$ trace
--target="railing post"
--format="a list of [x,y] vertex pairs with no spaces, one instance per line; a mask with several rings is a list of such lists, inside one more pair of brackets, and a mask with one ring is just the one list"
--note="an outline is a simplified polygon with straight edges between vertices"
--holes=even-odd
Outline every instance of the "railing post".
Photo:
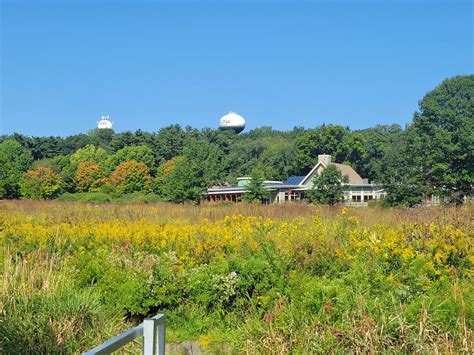
[[158,353],[157,340],[156,323],[157,323],[155,319],[145,319],[143,322],[143,355],[155,355]]
[[164,313],[161,318],[157,321],[158,323],[158,355],[165,355],[165,344],[166,338],[165,334],[166,330],[166,319]]
[[166,318],[164,314],[158,314],[155,316],[145,320],[139,325],[126,331],[90,350],[84,353],[86,355],[110,354],[126,345],[138,337],[143,336],[143,354],[148,355],[165,355],[165,346]]

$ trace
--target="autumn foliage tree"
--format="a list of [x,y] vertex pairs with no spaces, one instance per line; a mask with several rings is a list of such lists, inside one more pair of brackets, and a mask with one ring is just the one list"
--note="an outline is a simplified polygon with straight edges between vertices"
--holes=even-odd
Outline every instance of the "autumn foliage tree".
[[103,184],[104,180],[104,175],[100,166],[96,162],[90,161],[86,161],[79,163],[77,169],[73,179],[76,192],[92,192],[97,191],[99,187]]
[[60,176],[50,168],[46,167],[39,167],[35,169],[27,171],[23,176],[20,182],[20,189],[22,197],[33,199],[51,199],[55,197],[60,193],[62,186],[62,180]]
[[111,173],[111,181],[114,186],[122,193],[143,192],[149,191],[151,185],[152,179],[150,175],[148,167],[143,163],[131,160],[122,163]]

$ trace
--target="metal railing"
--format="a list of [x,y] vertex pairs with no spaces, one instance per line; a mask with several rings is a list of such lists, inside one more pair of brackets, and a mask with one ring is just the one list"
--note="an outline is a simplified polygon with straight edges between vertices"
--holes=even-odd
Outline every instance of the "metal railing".
[[106,354],[110,354],[126,345],[138,337],[143,336],[143,355],[165,355],[165,337],[166,319],[164,314],[158,314],[155,316],[145,320],[139,325],[120,334],[115,337],[110,339],[98,346],[84,353],[85,355]]

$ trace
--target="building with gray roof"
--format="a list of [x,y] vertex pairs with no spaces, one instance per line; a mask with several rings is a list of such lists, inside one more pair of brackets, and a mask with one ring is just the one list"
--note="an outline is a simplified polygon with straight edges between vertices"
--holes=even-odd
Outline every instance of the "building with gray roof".
[[[313,181],[314,177],[320,174],[328,165],[334,165],[340,171],[343,176],[347,176],[348,182],[342,184],[346,203],[350,205],[365,205],[370,201],[381,199],[385,197],[385,191],[382,186],[373,183],[369,183],[367,179],[363,179],[353,168],[347,165],[333,162],[331,155],[318,155],[318,161],[308,174],[304,176],[291,176],[285,182],[275,181],[264,181],[264,186],[269,192],[271,197],[267,203],[276,203],[280,204],[292,202],[304,201],[306,198],[306,192],[313,187]],[[237,186],[214,186],[209,188],[203,196],[208,201],[240,201],[246,190],[246,186],[251,178],[249,177],[241,177],[237,179]]]

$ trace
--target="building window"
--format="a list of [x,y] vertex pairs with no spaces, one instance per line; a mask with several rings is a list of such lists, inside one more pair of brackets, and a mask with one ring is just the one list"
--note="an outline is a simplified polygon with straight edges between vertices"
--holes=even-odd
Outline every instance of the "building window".
[[300,192],[294,191],[289,191],[285,192],[285,201],[300,201],[301,199],[301,197]]

